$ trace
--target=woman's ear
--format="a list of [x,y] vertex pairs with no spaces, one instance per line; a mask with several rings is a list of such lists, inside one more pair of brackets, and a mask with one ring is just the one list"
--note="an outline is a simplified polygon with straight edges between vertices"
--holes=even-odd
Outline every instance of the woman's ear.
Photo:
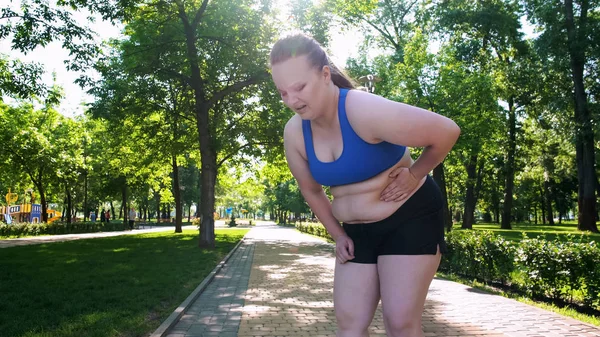
[[331,69],[328,65],[324,65],[322,69],[322,76],[326,83],[332,80],[331,75]]

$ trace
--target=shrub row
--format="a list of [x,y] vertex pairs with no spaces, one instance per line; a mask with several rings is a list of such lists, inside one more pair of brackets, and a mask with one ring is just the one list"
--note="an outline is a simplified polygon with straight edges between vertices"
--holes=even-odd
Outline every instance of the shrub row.
[[324,226],[320,224],[310,223],[306,223],[298,222],[295,227],[300,231],[305,233],[310,234],[328,239],[328,240],[333,241],[332,237],[329,234],[326,230]]
[[[590,308],[597,308],[600,304],[600,247],[594,242],[583,242],[574,236],[566,236],[564,241],[552,241],[543,239],[531,239],[524,237],[520,242],[511,242],[490,231],[456,230],[446,234],[447,252],[443,257],[439,270],[490,283],[500,283],[526,293],[531,297],[544,298],[570,303],[579,302]],[[321,224],[299,224],[295,227],[303,232],[331,239]]]
[[94,222],[81,222],[69,224],[54,222],[50,224],[43,223],[35,224],[26,223],[6,225],[8,224],[0,224],[0,237],[12,237],[31,236],[44,235],[67,234],[72,234],[98,232],[120,231],[128,229],[128,225],[124,225],[122,221],[115,221],[110,223]]

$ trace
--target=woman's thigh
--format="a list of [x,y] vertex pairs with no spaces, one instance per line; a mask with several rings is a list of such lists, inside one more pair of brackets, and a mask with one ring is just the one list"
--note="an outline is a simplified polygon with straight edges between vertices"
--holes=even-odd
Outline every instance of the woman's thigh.
[[371,264],[355,263],[349,262],[342,264],[336,261],[334,283],[334,306],[339,328],[367,328],[372,320],[380,298],[377,264]]
[[[438,254],[412,255],[389,255],[379,256],[378,261],[378,273],[380,284],[380,288],[384,317],[386,324],[409,324],[411,321],[420,323],[425,301],[429,287],[440,263],[441,255],[438,250]],[[398,320],[403,322],[388,322],[391,320]]]

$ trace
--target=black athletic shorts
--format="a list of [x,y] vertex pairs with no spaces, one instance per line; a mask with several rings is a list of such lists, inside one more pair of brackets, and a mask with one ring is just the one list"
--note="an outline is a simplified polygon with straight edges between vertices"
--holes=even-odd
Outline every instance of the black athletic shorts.
[[346,233],[354,242],[354,258],[348,262],[375,264],[379,255],[437,255],[438,245],[441,253],[446,253],[446,245],[444,237],[443,202],[441,191],[433,179],[428,175],[425,182],[397,211],[387,218],[380,221],[368,223],[342,224]]

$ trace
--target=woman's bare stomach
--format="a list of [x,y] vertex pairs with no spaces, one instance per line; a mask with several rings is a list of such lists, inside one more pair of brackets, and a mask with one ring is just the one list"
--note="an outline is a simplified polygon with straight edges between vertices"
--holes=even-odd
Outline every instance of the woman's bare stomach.
[[388,202],[380,200],[381,193],[393,179],[389,177],[389,173],[394,169],[398,167],[410,167],[413,162],[408,147],[406,152],[397,164],[376,176],[364,181],[353,184],[340,186],[331,188],[331,192],[333,196],[332,208],[333,214],[338,221],[348,223],[365,223],[383,220],[391,215],[415,193],[425,182],[425,177],[421,180],[413,192],[405,200],[398,202],[388,201]]

